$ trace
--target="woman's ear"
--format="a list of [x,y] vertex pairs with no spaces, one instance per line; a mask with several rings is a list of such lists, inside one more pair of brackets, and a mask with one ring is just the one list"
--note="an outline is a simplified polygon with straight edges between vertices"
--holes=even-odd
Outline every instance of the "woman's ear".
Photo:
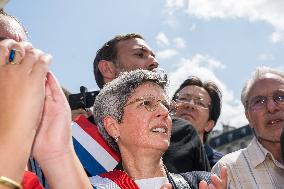
[[104,79],[105,84],[106,83],[111,81],[116,78],[116,68],[113,62],[104,60],[101,60],[98,64],[98,68],[102,75]]
[[113,138],[118,137],[120,136],[120,132],[119,128],[120,128],[118,123],[117,120],[110,116],[106,116],[103,120],[104,126],[108,134],[113,137]]

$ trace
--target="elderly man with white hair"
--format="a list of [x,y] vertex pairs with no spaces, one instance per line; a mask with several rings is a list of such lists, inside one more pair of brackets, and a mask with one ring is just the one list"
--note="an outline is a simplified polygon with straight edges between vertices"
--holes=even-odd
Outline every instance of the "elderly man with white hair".
[[251,128],[253,129],[254,137],[248,147],[229,154],[225,156],[213,167],[212,171],[218,173],[220,165],[226,165],[228,169],[228,178],[229,188],[246,189],[254,188],[261,189],[284,188],[284,168],[283,161],[281,157],[281,151],[280,138],[284,123],[284,72],[282,71],[266,67],[259,67],[247,82],[242,91],[241,99],[245,109],[245,113]]

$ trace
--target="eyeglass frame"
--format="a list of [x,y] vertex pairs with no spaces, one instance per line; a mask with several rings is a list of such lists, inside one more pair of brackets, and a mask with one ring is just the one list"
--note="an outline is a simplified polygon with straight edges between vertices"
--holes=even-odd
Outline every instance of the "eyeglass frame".
[[[283,89],[279,89],[279,90],[274,91],[272,95],[266,96],[258,95],[253,97],[251,101],[250,99],[250,103],[247,99],[246,103],[246,107],[247,109],[251,109],[253,111],[258,111],[262,110],[266,107],[267,107],[268,100],[272,98],[272,99],[277,106],[279,107],[283,105],[283,107],[284,109],[284,91]],[[262,102],[260,102],[260,104],[258,108],[252,108],[250,104],[251,104],[254,99],[258,99],[256,98],[261,98]],[[281,100],[280,99],[280,103],[276,98],[282,96],[279,93],[279,92],[281,93],[282,92],[283,101],[282,102],[283,104],[281,104]],[[278,96],[277,95],[278,92]]]
[[[156,97],[152,96],[150,96],[144,95],[144,96],[137,98],[133,100],[128,103],[127,103],[123,106],[126,107],[137,102],[139,102],[143,101],[143,104],[142,105],[147,111],[152,112],[156,111],[158,107],[159,102],[161,104],[168,110],[168,111],[170,115],[172,105],[172,101],[170,101],[158,99]],[[145,105],[144,103],[147,98],[152,98],[151,102],[153,102],[155,99],[155,104],[154,108],[149,109],[149,106]]]
[[[195,97],[191,95],[187,95],[189,94],[186,95],[190,97],[188,101],[188,99],[186,100],[180,100],[179,97],[180,94],[178,93],[177,92],[176,97],[174,100],[177,105],[179,103],[184,104],[188,104],[196,106],[196,107],[204,109],[209,109],[210,111],[211,103],[203,103],[204,105],[205,106],[201,106],[196,103],[196,100],[200,100],[198,101],[201,102],[203,101],[199,101],[201,100],[205,100],[203,98],[199,97]],[[191,104],[191,100],[193,103]],[[206,106],[208,107],[205,107]]]

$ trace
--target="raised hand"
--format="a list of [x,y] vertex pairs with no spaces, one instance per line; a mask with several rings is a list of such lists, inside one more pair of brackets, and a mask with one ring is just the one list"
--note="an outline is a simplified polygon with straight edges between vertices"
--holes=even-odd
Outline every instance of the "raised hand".
[[71,111],[66,98],[59,84],[53,75],[49,73],[47,76],[45,102],[40,126],[34,143],[33,154],[36,159],[39,163],[48,181],[50,187],[55,189],[57,188],[61,189],[62,188],[74,189],[81,188],[87,189],[92,187],[88,178],[78,158],[75,153],[72,143],[71,132]]
[[[5,162],[0,165],[0,175],[4,175],[17,181],[21,181],[21,176],[15,178],[16,175],[20,175],[24,171],[34,138],[41,116],[43,108],[45,92],[45,80],[49,65],[51,61],[51,56],[37,49],[34,49],[30,43],[24,42],[17,43],[11,39],[0,41],[0,112],[0,147],[1,151],[0,162]],[[11,52],[14,58],[9,57]],[[2,173],[3,170],[6,173]]]
[[[31,44],[25,42],[17,43],[12,40],[5,40],[0,42],[0,55],[1,53],[0,62],[0,75],[1,107],[0,111],[2,112],[0,116],[5,120],[7,124],[11,122],[16,126],[25,125],[30,128],[25,128],[26,129],[33,128],[35,130],[39,122],[43,106],[45,90],[45,78],[48,70],[48,66],[51,61],[51,56],[37,49],[32,48]],[[15,60],[12,65],[8,57],[12,49],[16,49],[15,54]],[[8,115],[2,115],[5,111]]]
[[59,84],[51,73],[47,73],[47,77],[45,97],[44,107],[42,117],[37,136],[36,137],[33,150],[33,155],[41,165],[47,160],[51,160],[72,152],[73,148],[71,138],[71,111],[69,105],[63,92]]
[[216,175],[215,174],[211,176],[211,181],[212,183],[208,185],[206,181],[201,181],[199,184],[199,189],[227,189],[227,181],[228,177],[227,170],[226,166],[222,166],[224,167],[221,167],[221,176],[220,178]]

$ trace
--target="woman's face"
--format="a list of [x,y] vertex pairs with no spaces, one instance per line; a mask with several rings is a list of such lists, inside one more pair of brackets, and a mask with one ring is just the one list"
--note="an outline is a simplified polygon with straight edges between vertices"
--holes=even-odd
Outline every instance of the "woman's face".
[[148,82],[143,84],[136,89],[132,95],[128,100],[124,108],[124,113],[122,122],[119,126],[120,133],[119,144],[120,148],[124,147],[131,151],[144,150],[157,150],[161,152],[166,151],[169,145],[170,141],[170,137],[172,125],[171,119],[169,115],[169,101],[166,95],[162,89],[156,84]]

